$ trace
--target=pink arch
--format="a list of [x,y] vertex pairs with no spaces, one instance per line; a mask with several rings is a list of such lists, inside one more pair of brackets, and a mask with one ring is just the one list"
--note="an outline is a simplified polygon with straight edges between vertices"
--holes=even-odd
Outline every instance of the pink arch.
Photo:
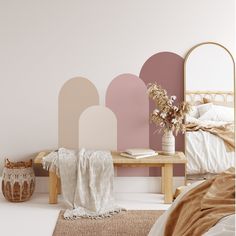
[[[122,74],[113,79],[109,86],[107,90],[106,97],[106,106],[110,108],[115,114],[117,118],[117,147],[120,152],[128,148],[135,148],[139,147],[148,148],[149,146],[149,104],[146,86],[144,82],[138,77],[134,75],[130,74]],[[149,171],[148,168],[140,168],[139,170],[132,168],[128,169],[118,168],[118,175],[149,175]]]

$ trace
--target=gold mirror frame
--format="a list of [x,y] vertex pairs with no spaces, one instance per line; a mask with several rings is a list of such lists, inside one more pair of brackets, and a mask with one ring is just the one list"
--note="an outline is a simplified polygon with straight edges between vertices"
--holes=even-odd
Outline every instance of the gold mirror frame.
[[[204,42],[196,45],[189,50],[186,55],[184,61],[184,100],[185,102],[187,97],[186,90],[186,69],[187,61],[189,57],[190,54],[198,47],[203,46],[201,45],[211,44],[216,45],[223,48],[230,56],[232,60],[233,64],[233,72],[234,86],[233,90],[234,96],[234,117],[236,117],[236,110],[235,108],[236,102],[235,93],[236,89],[235,85],[236,85],[235,79],[236,81],[235,74],[235,61],[233,56],[231,52],[224,46],[218,43],[209,41],[210,42]],[[186,152],[186,134],[185,136],[184,153]],[[186,168],[185,170],[185,177],[186,175]],[[235,118],[234,120],[234,125],[235,123]],[[236,134],[235,137],[236,139]],[[235,135],[235,132],[234,133]]]

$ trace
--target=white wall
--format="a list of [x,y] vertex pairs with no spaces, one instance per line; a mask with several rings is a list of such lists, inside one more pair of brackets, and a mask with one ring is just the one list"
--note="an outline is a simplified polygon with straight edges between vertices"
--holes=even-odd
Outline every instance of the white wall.
[[28,0],[0,0],[0,160],[5,156],[20,158],[41,150],[55,148],[57,144],[57,104],[58,92],[65,81],[77,75],[83,76],[93,81],[99,91],[102,103],[104,103],[104,93],[110,81],[119,74],[128,72],[138,75],[142,65],[149,56],[160,51],[171,51],[183,56],[192,46],[203,41],[215,41],[225,45],[230,51],[235,52],[235,11],[234,0],[180,0],[176,1],[172,0],[119,0],[102,0],[98,1],[86,0],[50,0],[38,0],[32,1]]

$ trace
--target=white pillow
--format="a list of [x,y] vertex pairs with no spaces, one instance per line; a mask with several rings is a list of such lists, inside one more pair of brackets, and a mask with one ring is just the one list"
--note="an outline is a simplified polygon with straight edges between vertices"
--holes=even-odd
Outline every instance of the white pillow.
[[185,119],[186,123],[190,123],[199,124],[200,123],[199,119],[196,118],[192,116],[191,117],[188,113],[185,117]]
[[200,118],[204,113],[205,113],[210,110],[213,106],[213,104],[211,103],[205,103],[207,104],[198,105],[197,107],[199,115]]
[[194,118],[199,118],[199,114],[198,109],[197,107],[199,106],[191,106],[191,109],[189,113],[187,114],[190,116]]
[[218,121],[229,122],[233,122],[234,120],[234,108],[221,106],[213,105],[213,107],[208,111],[201,116],[200,116],[199,120],[205,120]]

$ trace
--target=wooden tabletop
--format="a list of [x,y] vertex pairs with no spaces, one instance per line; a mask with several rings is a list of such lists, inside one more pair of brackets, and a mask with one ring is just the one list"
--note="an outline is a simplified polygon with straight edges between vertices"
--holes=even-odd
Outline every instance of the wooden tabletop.
[[[116,165],[121,164],[125,165],[128,164],[133,165],[131,164],[145,165],[149,165],[154,164],[152,165],[159,164],[164,164],[168,163],[172,164],[179,163],[186,163],[187,161],[185,156],[183,152],[177,152],[173,155],[164,155],[159,152],[158,155],[153,156],[151,157],[147,157],[139,159],[134,159],[121,156],[119,152],[114,152],[113,150],[112,155],[113,159],[113,163]],[[34,163],[42,163],[42,158],[49,152],[40,152],[37,156],[34,161]]]
[[147,157],[139,159],[135,159],[124,157],[119,154],[119,152],[112,152],[112,155],[114,164],[155,164],[175,163],[187,163],[186,158],[183,152],[177,152],[173,155],[162,155],[161,152],[157,153],[159,154],[151,157]]

